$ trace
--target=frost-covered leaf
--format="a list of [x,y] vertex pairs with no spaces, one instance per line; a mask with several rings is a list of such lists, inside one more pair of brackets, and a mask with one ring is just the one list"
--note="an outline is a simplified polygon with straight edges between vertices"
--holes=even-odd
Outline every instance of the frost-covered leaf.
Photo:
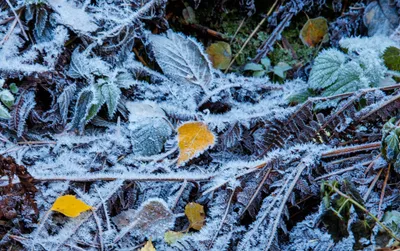
[[229,43],[223,42],[220,41],[212,44],[208,47],[206,51],[214,67],[215,68],[224,70],[228,67],[232,58],[232,54],[231,49]]
[[154,53],[157,61],[164,73],[166,75],[178,83],[189,83],[199,85],[206,90],[213,77],[211,65],[200,44],[191,38],[185,37],[184,35],[176,33],[170,30],[168,30],[166,35],[150,35],[150,40],[153,46]]
[[114,83],[110,82],[111,83],[106,83],[104,84],[100,87],[101,93],[104,99],[108,109],[108,114],[111,119],[117,108],[118,103],[120,99],[121,91],[118,86],[117,87]]
[[71,127],[76,129],[80,132],[82,132],[85,124],[86,123],[86,119],[89,113],[89,111],[95,98],[95,94],[93,92],[92,88],[88,87],[84,89],[78,94],[78,98],[75,107],[75,109],[73,118],[71,122]]
[[57,100],[57,101],[60,111],[61,116],[64,122],[68,121],[67,120],[68,110],[71,102],[73,98],[76,91],[76,84],[72,84],[68,86],[67,86],[59,96]]
[[8,110],[4,106],[0,104],[0,119],[10,119],[11,117],[11,116]]
[[311,88],[316,89],[316,90],[325,88],[330,86],[337,81],[338,77],[343,65],[346,61],[346,55],[343,53],[335,49],[329,49],[320,53],[316,58],[312,69],[310,75],[309,83]]
[[59,14],[59,21],[65,25],[71,28],[75,31],[82,32],[91,32],[95,31],[98,27],[93,19],[94,18],[82,9],[75,7],[73,2],[70,2],[66,0],[52,0],[47,2],[53,9],[55,11]]
[[123,73],[120,73],[116,76],[115,83],[118,87],[126,89],[130,88],[130,87],[136,83],[136,82],[135,78],[134,80],[131,74],[126,72],[121,72]]
[[281,78],[285,78],[285,75],[286,71],[290,70],[292,67],[288,65],[289,64],[283,62],[279,62],[275,67],[274,65],[273,72],[273,73]]
[[204,207],[201,205],[197,203],[191,202],[185,206],[185,214],[187,217],[190,223],[190,228],[192,228],[196,230],[202,230],[200,229],[204,226],[205,220],[205,216]]
[[31,111],[35,106],[36,104],[34,91],[29,91],[21,93],[21,94],[16,101],[12,111],[11,116],[12,117],[9,122],[10,123],[10,127],[17,131],[17,135],[18,137],[22,136],[23,133],[25,128],[26,120]]
[[396,47],[392,46],[387,48],[386,49],[383,55],[383,59],[385,64],[388,69],[396,71],[400,71],[400,49]]
[[142,204],[137,210],[133,218],[135,220],[131,224],[121,230],[120,234],[115,238],[115,242],[118,241],[130,231],[135,230],[139,232],[141,236],[151,237],[156,239],[163,238],[164,234],[168,229],[172,227],[175,221],[175,217],[174,215],[163,200],[157,198],[153,199],[149,199]]
[[314,47],[322,41],[326,41],[327,40],[328,30],[328,25],[327,20],[323,17],[319,17],[312,19],[308,19],[308,20],[300,32],[300,37],[304,44],[305,44],[310,47]]
[[254,63],[248,63],[244,66],[244,70],[247,71],[264,71],[264,69],[263,65]]
[[392,210],[394,211],[386,211],[383,217],[382,222],[391,229],[396,236],[400,235],[400,212],[396,211]]
[[156,250],[153,245],[151,240],[152,239],[148,240],[144,246],[139,250],[141,251],[156,251]]
[[143,102],[128,102],[127,101],[126,106],[129,111],[129,121],[132,122],[139,122],[149,118],[162,118],[166,117],[165,113],[155,102],[145,101]]
[[164,241],[169,244],[170,244],[170,245],[174,243],[178,240],[182,238],[185,235],[182,232],[168,231],[164,234]]
[[201,122],[187,122],[179,127],[177,130],[178,132],[178,144],[180,152],[178,159],[178,165],[182,165],[189,160],[199,155],[215,144],[216,138],[214,134],[208,129],[207,125]]
[[70,65],[67,73],[70,77],[75,78],[82,78],[91,79],[95,75],[102,75],[108,72],[108,65],[104,61],[97,57],[89,58],[85,51],[83,52],[79,52],[79,46],[72,53]]
[[157,154],[161,152],[167,139],[172,135],[172,129],[169,123],[165,119],[156,117],[154,118],[149,118],[143,119],[130,125],[131,135],[131,139],[133,151],[134,155],[145,156],[149,156]]
[[8,90],[4,89],[5,90],[0,91],[0,99],[3,103],[5,105],[9,108],[11,108],[14,103],[15,99],[13,94]]
[[88,205],[84,202],[76,198],[76,196],[72,195],[63,195],[65,196],[58,197],[54,203],[51,208],[52,211],[56,211],[61,213],[69,217],[76,217],[80,215],[83,212],[91,209],[92,207]]

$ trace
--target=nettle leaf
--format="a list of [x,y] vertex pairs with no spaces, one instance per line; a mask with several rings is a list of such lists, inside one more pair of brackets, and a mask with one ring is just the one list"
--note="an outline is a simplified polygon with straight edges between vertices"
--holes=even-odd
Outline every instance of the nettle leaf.
[[10,127],[17,131],[17,137],[21,137],[23,133],[25,128],[26,120],[28,116],[36,104],[35,97],[35,92],[33,91],[22,92],[21,94],[16,101],[12,111],[10,123]]
[[317,90],[329,87],[337,81],[340,72],[343,66],[346,61],[346,55],[343,53],[335,49],[328,49],[320,53],[316,58],[312,69],[310,73],[309,83],[311,88]]
[[185,206],[185,214],[187,217],[190,223],[190,228],[192,228],[196,230],[202,230],[200,229],[204,226],[205,220],[205,216],[204,207],[201,205],[200,204],[191,202]]
[[46,9],[44,8],[37,8],[36,11],[36,19],[34,32],[35,32],[36,37],[38,37],[42,36],[43,32],[44,31],[46,27],[46,23],[48,18],[48,13]]
[[300,37],[304,44],[310,47],[314,47],[322,41],[327,41],[328,31],[328,25],[327,20],[323,17],[316,17],[318,18],[310,19],[308,20],[300,32]]
[[80,215],[83,212],[91,209],[92,207],[88,205],[82,201],[78,199],[73,195],[63,195],[65,196],[58,197],[52,206],[51,210],[59,212],[69,217],[76,217]]
[[396,47],[392,46],[390,46],[384,51],[383,58],[385,64],[388,69],[396,71],[400,71],[400,49]]
[[71,127],[76,129],[80,132],[82,132],[85,124],[86,122],[86,117],[87,117],[89,113],[89,109],[91,108],[93,100],[94,100],[94,95],[92,88],[88,87],[86,88],[85,88],[78,94],[78,98],[75,107],[74,116],[71,122]]
[[15,99],[13,94],[8,90],[3,90],[1,91],[0,92],[0,99],[3,103],[5,105],[9,108],[11,108],[14,103]]
[[129,121],[132,122],[139,122],[145,120],[149,118],[166,118],[165,112],[157,105],[157,103],[149,101],[145,101],[143,102],[128,102],[125,104],[130,113],[129,116]]
[[81,78],[92,79],[94,75],[102,75],[109,70],[109,67],[104,61],[97,57],[93,57],[89,58],[86,51],[81,53],[78,46],[73,52],[71,56],[71,60],[69,68],[67,73],[69,77],[76,78]]
[[85,123],[87,123],[96,116],[100,109],[106,101],[105,100],[104,96],[102,95],[100,87],[98,85],[94,85],[93,87],[92,85],[92,91],[94,94],[94,98],[91,104],[85,120]]
[[229,43],[223,42],[220,41],[212,44],[208,47],[206,51],[214,67],[215,68],[224,70],[228,67],[232,58],[232,54],[231,49]]
[[100,87],[101,93],[103,97],[107,106],[108,110],[108,114],[111,119],[117,108],[119,100],[120,100],[121,91],[118,86],[111,82],[109,83],[104,84]]
[[178,159],[178,165],[182,165],[194,157],[199,155],[214,145],[216,140],[216,136],[208,129],[207,125],[201,122],[187,122],[179,127],[177,131],[178,131],[178,144],[180,152]]
[[68,86],[67,86],[59,96],[57,100],[57,103],[59,107],[61,116],[64,122],[66,122],[67,121],[68,109],[76,91],[76,84],[72,84]]
[[162,69],[165,75],[179,83],[187,83],[199,85],[205,90],[209,84],[213,79],[212,69],[211,64],[204,52],[203,47],[198,42],[191,38],[185,37],[184,35],[176,33],[168,29],[166,36],[158,35],[150,35],[150,40],[152,44],[156,60]]
[[169,123],[163,118],[145,118],[141,120],[143,121],[138,121],[130,125],[129,128],[131,131],[131,140],[133,151],[135,155],[144,156],[149,156],[157,154],[161,152],[167,139],[172,135],[172,129]]

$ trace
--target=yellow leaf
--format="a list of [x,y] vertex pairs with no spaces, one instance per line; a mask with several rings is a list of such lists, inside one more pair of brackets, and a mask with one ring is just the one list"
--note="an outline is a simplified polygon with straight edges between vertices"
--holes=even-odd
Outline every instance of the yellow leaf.
[[65,196],[58,197],[54,203],[51,209],[51,210],[59,212],[69,217],[76,217],[80,215],[83,212],[91,209],[92,207],[88,205],[82,201],[78,199],[73,195],[63,195]]
[[300,32],[300,37],[304,44],[305,44],[310,47],[315,47],[319,42],[324,41],[328,40],[328,26],[327,21],[325,18],[321,17],[316,17],[318,18],[310,19],[308,20]]
[[208,129],[207,125],[201,122],[189,122],[182,125],[178,128],[178,144],[180,151],[178,159],[178,165],[183,164],[194,157],[195,157],[202,153],[210,147],[214,146],[215,140],[215,135]]
[[209,57],[213,64],[214,68],[220,69],[222,70],[226,69],[229,65],[232,58],[232,54],[230,45],[228,43],[224,42],[217,42],[212,44],[208,47],[206,51]]
[[196,230],[200,230],[203,226],[204,225],[205,217],[204,207],[201,205],[200,204],[191,202],[185,206],[185,214],[187,217],[190,223],[190,228],[192,228]]
[[141,251],[156,251],[156,250],[153,245],[151,239],[147,241],[144,247],[139,250]]
[[164,237],[164,241],[170,245],[172,244],[184,236],[184,234],[182,232],[168,231],[166,233],[165,231]]

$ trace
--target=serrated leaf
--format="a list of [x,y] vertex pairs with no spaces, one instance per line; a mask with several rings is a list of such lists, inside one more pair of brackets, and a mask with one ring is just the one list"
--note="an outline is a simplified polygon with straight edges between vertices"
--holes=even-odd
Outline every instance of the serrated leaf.
[[170,245],[174,243],[178,240],[182,238],[185,235],[182,232],[168,231],[164,234],[164,241]]
[[133,79],[132,75],[126,72],[121,72],[123,73],[120,73],[116,76],[115,83],[118,87],[126,89],[130,88],[130,87],[136,83],[136,81],[137,80]]
[[400,71],[400,49],[393,46],[390,46],[384,51],[383,58],[385,64],[388,69],[396,71]]
[[145,156],[149,156],[157,154],[161,152],[167,139],[172,135],[172,129],[169,124],[165,119],[161,118],[148,118],[146,119],[142,119],[142,121],[134,123],[128,127],[131,131],[131,139],[133,151],[134,155]]
[[11,108],[14,103],[15,99],[13,94],[8,90],[5,89],[5,90],[0,91],[0,99],[3,103],[5,105],[9,108]]
[[185,214],[187,217],[190,223],[190,228],[192,228],[196,230],[202,230],[200,229],[204,226],[205,220],[205,216],[204,207],[201,205],[200,204],[191,202],[185,206]]
[[43,32],[45,28],[48,16],[48,13],[46,9],[44,8],[37,8],[36,11],[36,15],[35,30],[34,30],[36,34],[34,34],[38,37],[42,36]]
[[113,83],[105,83],[107,84],[103,84],[100,88],[101,93],[106,104],[107,105],[109,118],[112,118],[117,108],[119,100],[120,100],[121,90]]
[[73,98],[76,91],[76,84],[72,84],[68,86],[67,86],[59,96],[57,100],[58,108],[59,106],[61,116],[64,122],[68,121],[67,120],[68,110],[71,102]]
[[11,113],[11,117],[12,117],[9,122],[11,128],[17,131],[17,135],[19,138],[23,134],[28,116],[36,104],[35,97],[35,92],[32,90],[28,91],[25,91],[21,93],[21,94],[16,101]]
[[202,153],[206,150],[214,145],[216,138],[214,134],[208,129],[207,125],[201,122],[189,122],[182,125],[178,128],[178,146],[180,151],[178,159],[178,166],[183,164],[194,157],[195,157]]
[[162,118],[166,117],[164,111],[154,102],[148,101],[145,101],[141,102],[128,102],[126,103],[126,107],[128,110],[130,114],[129,115],[129,121],[132,122],[139,122],[149,118]]
[[312,69],[310,73],[309,83],[311,88],[317,90],[325,88],[330,86],[336,82],[340,72],[343,66],[346,61],[346,55],[343,53],[335,49],[329,49],[320,53],[316,58]]
[[160,35],[150,35],[150,40],[152,44],[156,60],[162,69],[165,75],[179,83],[189,83],[198,85],[206,89],[213,79],[211,64],[204,53],[201,45],[191,38],[185,37],[184,35],[175,33],[168,29],[166,36]]
[[91,209],[92,207],[88,205],[82,201],[78,199],[73,195],[63,195],[65,196],[58,197],[54,203],[51,208],[52,211],[56,211],[61,213],[69,217],[76,217],[80,215],[83,212]]
[[232,58],[232,54],[230,45],[228,43],[224,42],[217,42],[212,44],[208,47],[206,51],[210,59],[213,64],[214,68],[225,70],[228,67]]
[[304,44],[310,47],[314,47],[318,44],[325,39],[328,33],[328,25],[327,20],[323,17],[316,17],[318,18],[310,19],[308,20],[300,32],[300,37]]
[[391,161],[396,160],[397,157],[400,151],[400,148],[399,143],[400,145],[399,137],[396,133],[396,130],[394,130],[389,133],[389,135],[385,138],[386,150],[386,158]]
[[263,71],[265,70],[263,66],[264,65],[253,63],[248,63],[244,66],[244,70],[247,71]]
[[141,251],[156,251],[156,250],[153,245],[151,240],[152,239],[148,240],[144,246],[139,250]]
[[78,98],[75,107],[74,115],[72,120],[71,123],[72,128],[75,128],[79,130],[79,132],[82,132],[86,121],[86,117],[88,116],[89,110],[91,108],[93,100],[94,100],[94,94],[91,88],[90,89],[89,87],[84,89],[78,94]]

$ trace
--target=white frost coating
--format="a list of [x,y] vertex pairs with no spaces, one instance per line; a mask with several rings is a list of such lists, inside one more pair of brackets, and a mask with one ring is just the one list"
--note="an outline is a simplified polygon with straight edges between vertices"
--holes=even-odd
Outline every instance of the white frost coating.
[[341,39],[339,43],[341,47],[348,49],[351,52],[360,52],[364,50],[371,50],[376,51],[380,54],[382,54],[386,48],[390,46],[394,46],[399,47],[399,44],[394,41],[386,36],[376,35],[377,36],[369,37],[361,37],[345,38]]
[[98,27],[94,22],[93,18],[84,10],[80,8],[75,7],[73,3],[69,2],[66,0],[50,0],[48,2],[54,10],[58,13],[60,18],[59,22],[71,28],[76,31],[81,32],[91,32],[95,31]]

